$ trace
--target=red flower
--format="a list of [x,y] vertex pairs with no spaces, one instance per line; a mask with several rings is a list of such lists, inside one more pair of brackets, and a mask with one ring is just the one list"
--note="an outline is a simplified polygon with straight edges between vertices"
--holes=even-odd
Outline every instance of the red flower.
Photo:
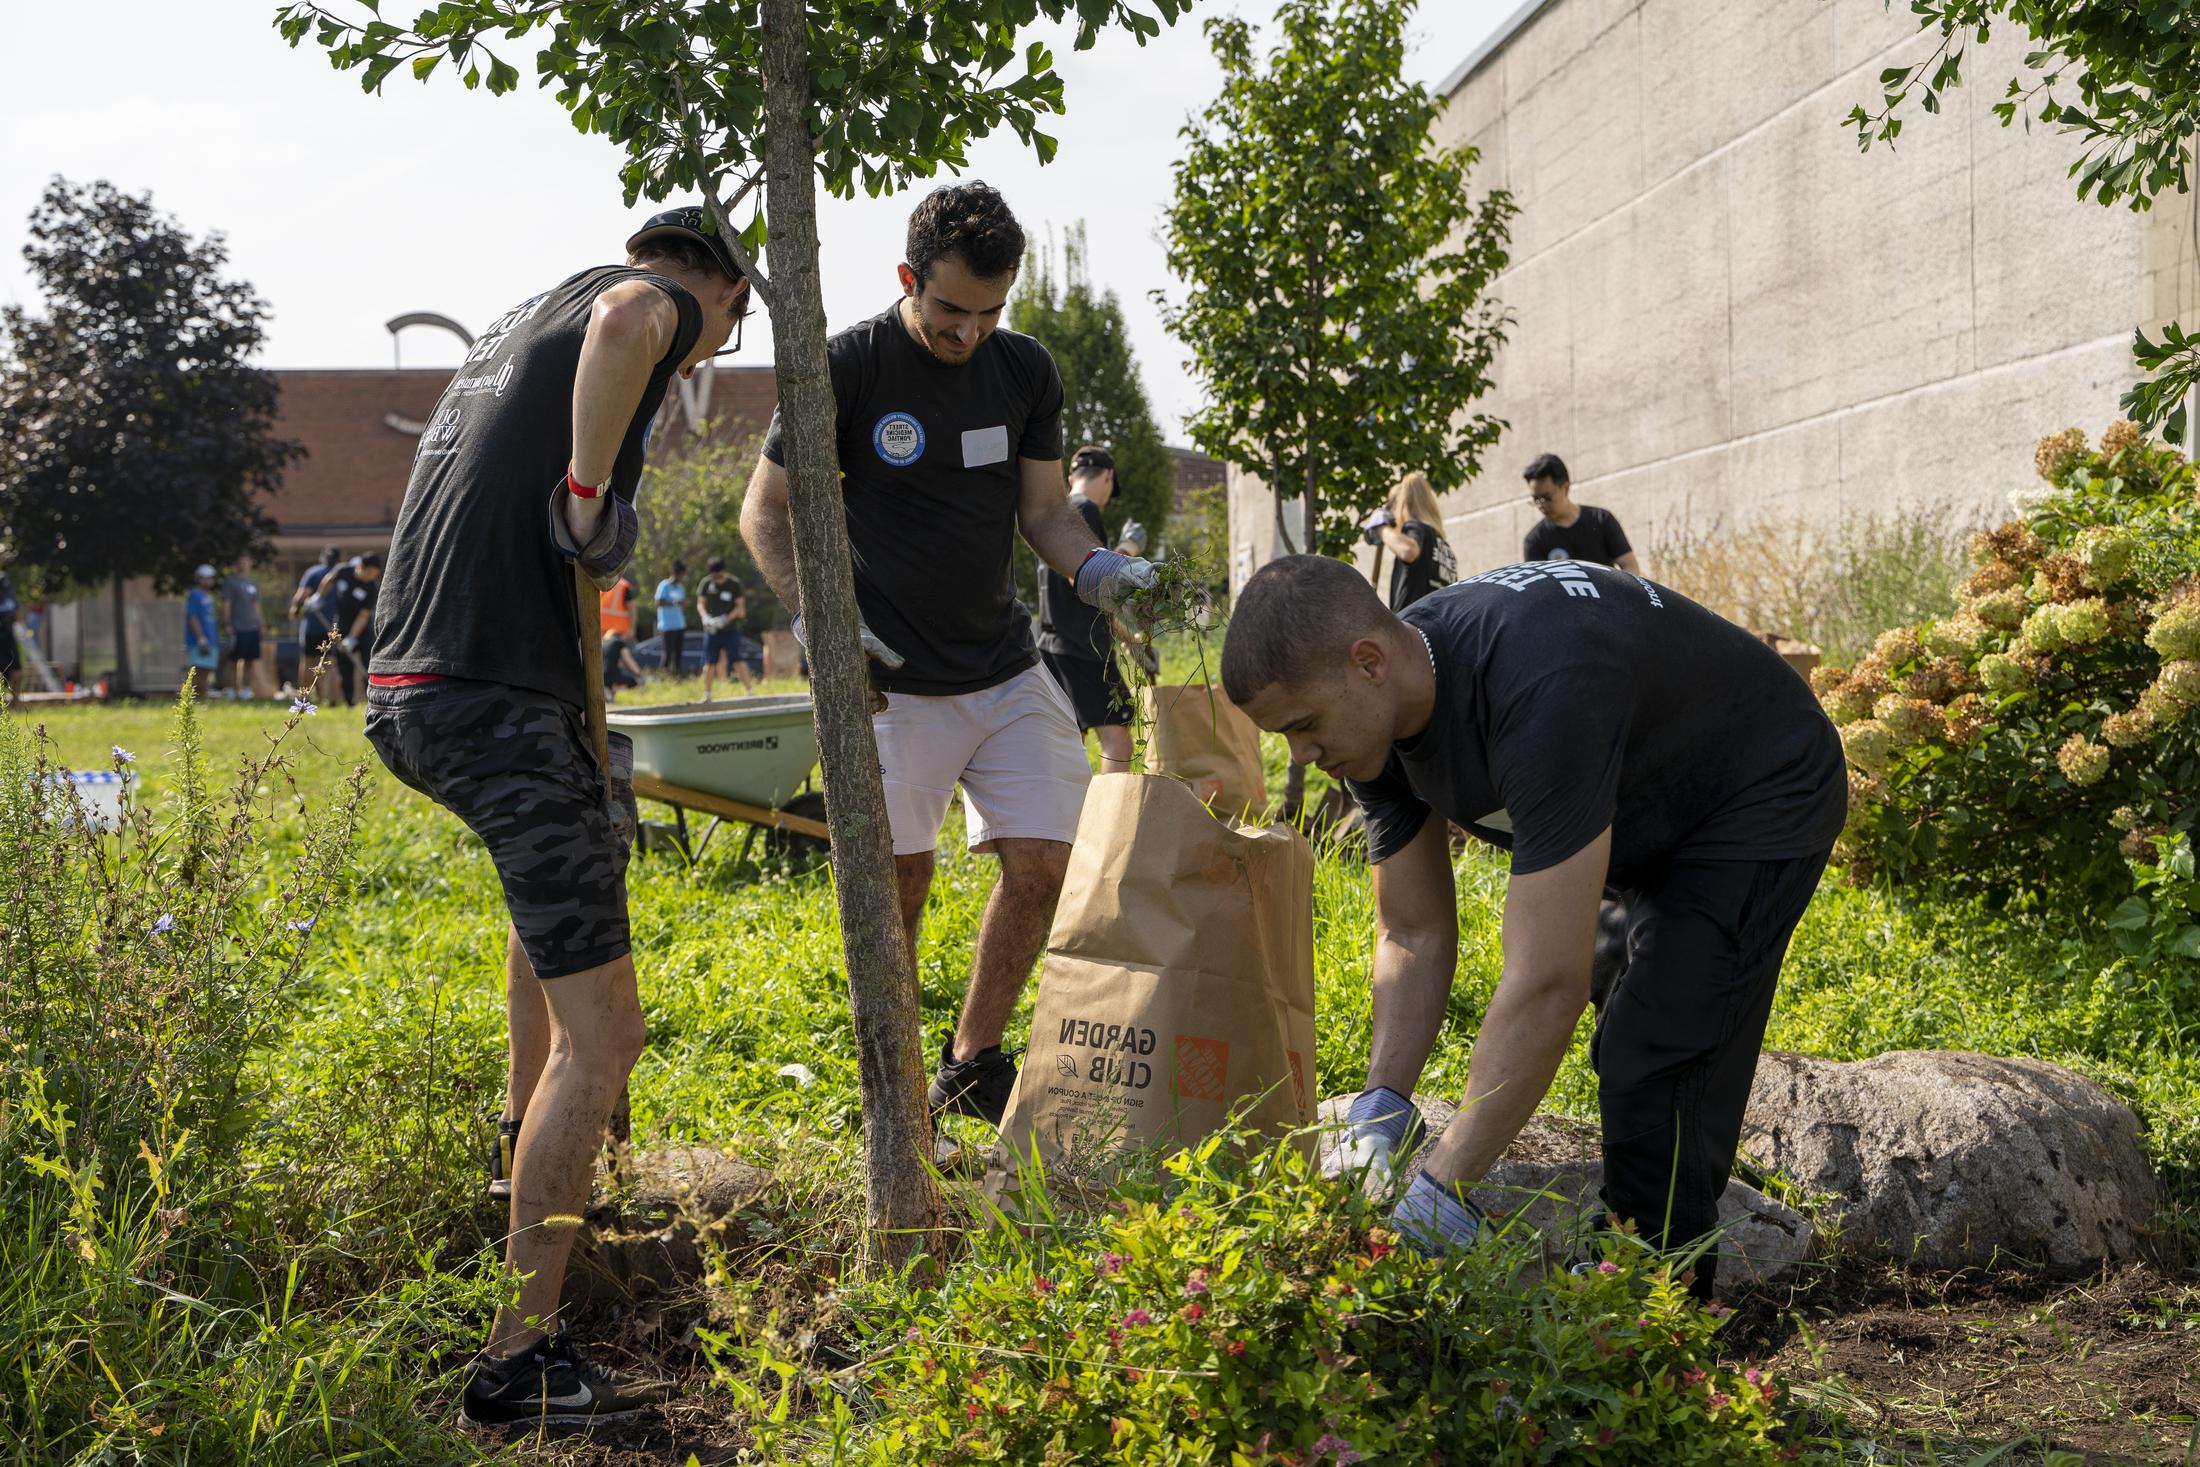
[[1199,1304],[1195,1302],[1185,1306],[1181,1312],[1181,1317],[1189,1321],[1196,1321],[1202,1318],[1204,1314],[1204,1308]]
[[1615,1438],[1615,1434],[1611,1428],[1601,1428],[1596,1432],[1595,1442],[1598,1447],[1603,1447],[1611,1445]]
[[1681,1380],[1683,1385],[1692,1387],[1703,1382],[1707,1377],[1705,1371],[1694,1369],[1683,1370]]
[[1226,1348],[1228,1354],[1234,1357],[1243,1357],[1246,1352],[1246,1343],[1241,1339],[1233,1339],[1228,1344]]
[[980,1414],[981,1408],[975,1401],[966,1402],[966,1420],[975,1421]]
[[1034,1278],[1034,1287],[1037,1293],[1043,1295],[1051,1293],[1056,1285],[1050,1280],[1042,1276]]

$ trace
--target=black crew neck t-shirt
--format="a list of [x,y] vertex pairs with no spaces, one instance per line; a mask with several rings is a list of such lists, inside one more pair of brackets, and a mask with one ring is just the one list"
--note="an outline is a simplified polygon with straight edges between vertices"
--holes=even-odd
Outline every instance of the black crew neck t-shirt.
[[1399,533],[1412,539],[1419,547],[1419,557],[1411,562],[1392,556],[1389,603],[1392,611],[1401,611],[1452,580],[1455,563],[1448,544],[1430,524],[1410,519],[1398,527]]
[[[1063,388],[1051,356],[1036,340],[1007,329],[995,330],[962,366],[942,364],[908,334],[895,307],[829,338],[827,352],[837,409],[837,443],[858,605],[867,625],[907,660],[898,671],[872,665],[873,682],[887,692],[946,696],[994,687],[1036,664],[1030,617],[1013,590],[1012,568],[1021,459],[1053,463],[1062,457]],[[783,465],[782,424],[776,411],[764,445],[765,456]]]
[[1619,557],[1629,553],[1632,548],[1616,517],[1605,509],[1580,504],[1576,521],[1572,525],[1561,527],[1546,519],[1540,519],[1524,538],[1523,559],[1527,561],[1574,560],[1615,567]]
[[648,270],[607,265],[584,271],[506,313],[481,336],[438,401],[420,441],[378,595],[376,673],[431,674],[525,687],[582,707],[584,690],[572,572],[551,539],[551,502],[572,458],[572,398],[581,348],[596,297],[623,281],[640,279],[664,291],[677,308],[679,324],[671,348],[657,362],[619,447],[607,492],[632,500],[638,486],[649,428],[667,384],[702,333],[702,307],[685,288]]
[[1675,858],[1746,861],[1798,857],[1829,849],[1845,819],[1847,787],[1842,745],[1807,685],[1767,644],[1669,589],[1617,570],[1545,561],[1500,568],[1434,592],[1402,616],[1427,637],[1436,670],[1436,706],[1424,731],[1396,745],[1381,776],[1350,787],[1366,814],[1371,861],[1380,862],[1407,845],[1433,810],[1512,854],[1515,875],[1546,869],[1579,852],[1609,825],[1613,831],[1609,885],[1643,886]]
[[[702,615],[713,620],[721,620],[732,615],[745,593],[745,587],[739,579],[729,574],[722,580],[715,580],[708,576],[700,583],[697,594],[698,605]],[[736,630],[730,624],[718,627],[718,631]]]
[[[1050,654],[1098,662],[1105,661],[1113,639],[1102,612],[1076,597],[1074,578],[1063,576],[1041,561],[1037,570],[1040,607],[1039,649]],[[1101,510],[1082,494],[1071,494],[1069,502],[1097,539],[1105,544],[1105,529]]]

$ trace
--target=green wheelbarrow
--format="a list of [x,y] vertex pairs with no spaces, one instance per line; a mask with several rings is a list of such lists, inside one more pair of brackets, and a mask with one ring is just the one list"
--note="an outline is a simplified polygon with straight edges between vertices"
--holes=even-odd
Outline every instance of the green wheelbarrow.
[[[811,785],[818,758],[812,701],[808,695],[778,695],[695,703],[608,709],[608,726],[633,740],[635,796],[669,805],[676,819],[665,835],[691,865],[700,858],[712,835],[728,820],[748,826],[741,855],[745,860],[761,832],[767,857],[806,864],[830,851],[823,794]],[[690,833],[689,811],[711,817],[699,835]]]

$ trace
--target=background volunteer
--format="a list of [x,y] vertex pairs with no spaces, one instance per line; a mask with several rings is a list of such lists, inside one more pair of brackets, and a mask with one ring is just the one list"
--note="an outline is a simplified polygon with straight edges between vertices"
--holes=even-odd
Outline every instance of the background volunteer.
[[667,677],[682,676],[686,625],[686,567],[683,561],[674,560],[669,575],[660,580],[653,594],[657,632],[661,650],[660,665]]
[[230,634],[229,659],[232,664],[232,692],[238,698],[256,697],[263,651],[263,621],[258,583],[252,575],[250,557],[239,557],[233,571],[222,583],[221,592]]
[[368,670],[374,642],[374,615],[384,560],[378,552],[367,552],[333,569],[323,581],[318,604],[336,639],[332,654],[347,707],[355,703],[356,680]]
[[1418,470],[1405,475],[1383,504],[1362,522],[1364,543],[1384,548],[1392,556],[1387,604],[1397,612],[1457,578],[1456,560],[1443,529],[1441,510],[1428,477]]
[[[1080,730],[1094,732],[1102,755],[1102,773],[1128,772],[1133,753],[1128,723],[1133,699],[1116,660],[1116,642],[1121,639],[1151,672],[1157,670],[1152,649],[1120,632],[1111,618],[1076,597],[1074,578],[1061,575],[1042,562],[1037,569],[1040,612],[1039,655],[1069,698]],[[1099,446],[1085,446],[1072,455],[1069,473],[1069,502],[1098,542],[1106,540],[1102,512],[1116,491],[1113,456]]]
[[475,1423],[593,1422],[629,1414],[662,1394],[594,1367],[555,1330],[573,1226],[588,1204],[599,1137],[645,1039],[627,923],[627,834],[616,828],[587,726],[573,559],[603,588],[616,580],[639,531],[634,505],[649,424],[674,373],[691,371],[731,337],[745,308],[748,283],[692,207],[656,216],[628,242],[629,265],[585,269],[493,322],[455,374],[423,436],[393,538],[366,733],[393,774],[455,812],[490,849],[511,918],[505,968],[511,1060],[504,1128],[515,1135],[505,1262],[518,1302],[499,1309],[464,1392],[462,1414]]
[[332,544],[324,547],[319,559],[303,572],[289,602],[289,615],[296,619],[299,645],[299,664],[298,681],[316,701],[324,700],[322,658],[331,629],[321,613],[319,595],[323,581],[342,560],[341,548]]
[[1531,500],[1542,517],[1523,539],[1523,561],[1574,560],[1614,567],[1638,575],[1642,569],[1616,516],[1599,507],[1574,503],[1567,466],[1557,455],[1545,453],[1532,461],[1524,472]]
[[185,641],[192,688],[195,696],[205,697],[220,663],[219,631],[214,593],[217,572],[211,564],[201,564],[195,569],[193,586],[186,592],[184,614]]
[[[1030,621],[1010,581],[1016,532],[1088,602],[1114,611],[1134,589],[1153,584],[1152,566],[1103,548],[1067,499],[1061,466],[1063,389],[1051,357],[1037,341],[998,326],[1024,254],[1025,235],[998,191],[975,182],[934,190],[911,212],[898,299],[887,311],[831,337],[827,354],[837,410],[838,453],[863,641],[887,704],[875,721],[906,933],[914,950],[941,824],[958,783],[963,790],[971,849],[997,854],[1002,868],[981,923],[963,1008],[929,1091],[933,1105],[999,1123],[1017,1073],[999,1042],[1046,937],[1091,770],[1069,700],[1036,660]],[[742,532],[757,563],[802,630],[789,520],[781,425],[776,416],[742,510]]]
[[728,571],[725,559],[713,556],[698,591],[697,602],[706,632],[704,659],[704,700],[712,699],[716,679],[729,673],[740,682],[745,692],[754,689],[754,672],[747,659],[747,644],[740,623],[746,615],[745,590],[741,582]]
[[[1628,961],[1599,1009],[1590,1058],[1598,1076],[1607,1208],[1655,1242],[1679,1246],[1715,1227],[1783,957],[1845,819],[1847,784],[1840,741],[1807,686],[1767,645],[1674,592],[1610,568],[1526,563],[1470,578],[1392,615],[1352,566],[1305,555],[1272,562],[1250,579],[1234,610],[1221,668],[1227,693],[1263,728],[1284,733],[1292,755],[1346,779],[1366,815],[1377,915],[1368,1087],[1352,1103],[1347,1162],[1385,1167],[1412,1146],[1420,1122],[1410,1098],[1444,1022],[1457,953],[1457,907],[1446,822],[1512,852],[1502,931],[1503,971],[1478,1033],[1459,1114],[1397,1205],[1396,1225],[1427,1251],[1474,1242],[1481,1217],[1466,1196],[1528,1120],[1548,1088],[1588,998],[1600,900],[1607,882],[1627,894],[1631,920]],[[1716,1254],[1698,1262],[1694,1291],[1710,1297]]]

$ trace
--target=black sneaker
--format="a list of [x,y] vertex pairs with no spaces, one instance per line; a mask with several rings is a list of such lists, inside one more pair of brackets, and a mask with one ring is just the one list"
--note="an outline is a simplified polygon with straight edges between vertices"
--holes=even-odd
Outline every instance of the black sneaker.
[[484,1358],[477,1363],[463,1395],[461,1423],[473,1427],[587,1426],[626,1419],[671,1397],[669,1384],[628,1380],[588,1361],[562,1336],[550,1336],[516,1357],[495,1361]]
[[496,1124],[496,1132],[489,1159],[489,1179],[487,1191],[490,1199],[499,1202],[509,1202],[520,1127],[519,1122],[500,1118]]
[[977,1118],[999,1127],[1018,1077],[1017,1063],[997,1045],[986,1048],[968,1061],[956,1061],[952,1055],[952,1036],[943,1045],[939,1067],[928,1089],[928,1100],[934,1112],[948,1112]]

